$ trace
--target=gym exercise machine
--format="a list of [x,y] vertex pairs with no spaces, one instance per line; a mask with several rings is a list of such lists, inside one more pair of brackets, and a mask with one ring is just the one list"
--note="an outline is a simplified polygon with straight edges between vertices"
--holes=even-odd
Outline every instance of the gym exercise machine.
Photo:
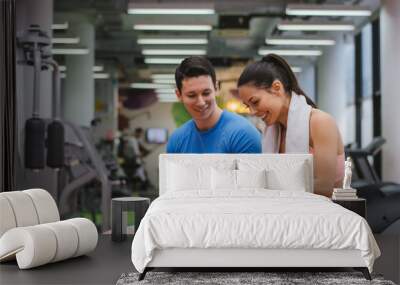
[[374,156],[380,152],[386,141],[383,137],[376,137],[366,147],[358,149],[356,148],[346,148],[346,155],[351,157],[354,163],[356,178],[352,183],[352,187],[357,189],[358,196],[367,200],[367,220],[371,227],[374,233],[380,233],[400,234],[400,184],[392,182],[383,182],[377,174],[371,162]]
[[[31,25],[27,32],[18,38],[18,46],[23,49],[25,60],[18,63],[33,66],[34,71],[33,106],[33,113],[32,118],[28,119],[25,125],[25,168],[35,171],[39,171],[45,168],[45,161],[47,166],[53,168],[58,174],[57,190],[52,192],[60,210],[60,214],[64,216],[71,211],[71,198],[87,184],[96,181],[99,186],[101,193],[102,230],[108,230],[110,226],[110,214],[111,186],[108,176],[108,172],[89,135],[88,130],[69,122],[62,121],[60,114],[60,72],[57,62],[52,59],[50,51],[51,41],[45,32],[41,31],[39,26]],[[40,84],[40,72],[51,67],[53,72],[53,119],[43,119],[39,116]]]

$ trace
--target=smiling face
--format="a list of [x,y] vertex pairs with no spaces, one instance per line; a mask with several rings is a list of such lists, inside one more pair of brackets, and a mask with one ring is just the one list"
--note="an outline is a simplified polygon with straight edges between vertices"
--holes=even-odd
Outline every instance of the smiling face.
[[216,89],[214,85],[211,77],[207,75],[201,75],[201,76],[185,78],[182,82],[182,86],[181,90],[176,89],[176,94],[181,102],[183,103],[186,109],[195,121],[203,121],[212,120],[214,114],[217,109],[216,97]]
[[239,95],[244,104],[250,109],[251,114],[256,116],[260,118],[269,126],[281,121],[282,117],[289,103],[289,98],[285,93],[282,85],[280,81],[275,80],[270,88],[264,89],[265,88],[260,88],[250,84],[246,84],[239,87]]

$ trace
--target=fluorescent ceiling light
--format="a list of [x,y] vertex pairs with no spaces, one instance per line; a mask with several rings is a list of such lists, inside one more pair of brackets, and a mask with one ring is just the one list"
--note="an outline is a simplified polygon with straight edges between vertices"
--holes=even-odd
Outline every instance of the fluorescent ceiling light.
[[93,78],[96,79],[106,79],[110,78],[110,74],[108,73],[93,73]]
[[97,65],[93,66],[92,70],[95,72],[100,72],[104,70],[104,66],[102,65]]
[[373,13],[368,8],[356,6],[344,5],[297,5],[288,5],[286,9],[286,14],[293,16],[369,16]]
[[173,88],[174,86],[169,84],[165,84],[147,83],[133,83],[130,85],[132,88],[143,89],[154,89],[161,88],[159,89],[166,88]]
[[158,97],[158,101],[162,103],[168,103],[179,102],[178,97],[177,99],[175,95],[175,98],[171,97],[167,98],[161,97],[156,96]]
[[[104,66],[93,66],[92,71],[95,72],[100,72],[104,70]],[[60,65],[59,68],[60,71],[66,71],[67,69],[68,68],[64,65]]]
[[175,78],[175,74],[153,74],[151,75],[152,79],[173,79]]
[[302,68],[300,67],[295,66],[291,66],[291,70],[295,73],[301,73],[302,72]]
[[64,30],[68,29],[69,25],[68,22],[63,22],[65,23],[61,23],[53,24],[51,26],[52,30]]
[[[93,73],[93,78],[96,79],[106,79],[110,78],[110,74],[108,73]],[[60,77],[65,79],[67,77],[66,73],[62,72],[64,73],[60,73]]]
[[136,30],[149,30],[170,31],[211,31],[213,26],[209,25],[163,25],[143,24],[138,24],[133,27]]
[[177,96],[174,94],[157,94],[157,97],[161,99],[161,98],[164,99],[177,99]]
[[145,58],[144,61],[147,64],[179,64],[185,59],[183,58]]
[[291,22],[287,21],[283,21],[280,23],[278,23],[277,27],[279,30],[290,31],[350,31],[354,30],[354,25],[349,23],[338,22],[334,23],[321,23],[305,22],[295,21]]
[[130,8],[132,9],[128,9],[128,14],[136,14],[147,15],[151,14],[158,15],[210,15],[215,14],[215,10],[213,9],[180,9],[168,8],[162,9],[158,8]]
[[89,49],[85,48],[54,48],[53,46],[52,51],[53,54],[64,55],[84,55],[89,53]]
[[305,50],[285,49],[268,49],[260,48],[258,52],[260,56],[261,55],[266,55],[272,53],[283,56],[320,56],[322,55],[322,51],[320,50]]
[[78,44],[80,42],[80,38],[78,37],[64,37],[59,38],[52,38],[51,41],[54,44]]
[[143,55],[204,55],[208,52],[206,50],[202,49],[143,49],[142,52]]
[[137,41],[138,44],[149,45],[163,45],[170,44],[177,45],[181,44],[188,45],[193,45],[208,44],[208,39],[204,38],[139,38]]
[[169,88],[162,88],[156,89],[156,93],[161,94],[175,94],[175,90],[173,87],[172,89],[170,84]]
[[153,79],[154,84],[155,83],[168,84],[175,84],[175,80],[173,79]]
[[279,37],[281,38],[267,38],[265,42],[270,45],[313,45],[322,46],[335,45],[335,40],[331,39],[322,39],[314,38],[316,39],[308,38],[285,38]]

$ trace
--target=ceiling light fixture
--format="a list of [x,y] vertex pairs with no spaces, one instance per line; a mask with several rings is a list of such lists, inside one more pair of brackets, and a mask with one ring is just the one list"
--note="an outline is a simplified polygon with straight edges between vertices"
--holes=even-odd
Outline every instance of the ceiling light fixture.
[[128,14],[145,15],[210,15],[215,14],[215,10],[213,9],[191,9],[171,8],[167,8],[163,9],[157,8],[130,8],[132,9],[128,9]]
[[286,15],[297,16],[369,16],[373,13],[370,9],[363,7],[358,6],[342,5],[303,5],[289,4],[286,9]]
[[175,80],[173,79],[153,79],[153,83],[162,84],[175,84]]
[[[93,78],[96,79],[108,79],[110,78],[110,74],[108,73],[93,73]],[[60,78],[65,79],[67,76],[67,74],[63,72],[61,73],[60,74]]]
[[136,30],[146,30],[167,31],[211,31],[213,26],[209,25],[163,25],[143,24],[137,24],[132,27]]
[[279,30],[288,31],[353,31],[354,29],[354,25],[350,23],[342,22],[338,22],[318,23],[312,22],[292,21],[283,21],[279,23],[278,23],[277,27]]
[[270,49],[260,48],[258,52],[260,56],[261,55],[265,55],[273,53],[281,56],[320,56],[322,55],[322,51],[320,50],[305,50],[285,49]]
[[[156,93],[161,94],[175,94],[175,90],[174,88],[170,88],[171,85],[170,84],[169,88],[162,88],[156,89]],[[174,86],[173,84],[172,86]]]
[[108,73],[93,73],[93,78],[96,79],[108,79],[110,78],[110,74]]
[[175,74],[152,74],[151,77],[153,80],[156,79],[173,79],[175,78]]
[[62,38],[52,38],[51,40],[52,44],[78,44],[80,42],[80,38],[78,37],[66,37]]
[[131,88],[142,89],[154,89],[161,88],[159,89],[166,88],[171,88],[175,87],[173,85],[165,84],[146,83],[133,83],[129,86],[131,86]]
[[176,45],[182,44],[187,45],[193,45],[208,44],[208,39],[206,38],[139,38],[137,41],[138,44],[149,45],[167,45],[171,44]]
[[300,67],[295,66],[291,66],[291,70],[295,73],[301,73],[302,72],[302,68]]
[[176,97],[175,99],[169,98],[167,99],[163,98],[159,98],[158,101],[160,103],[172,103],[179,102],[179,101]]
[[[93,66],[92,71],[95,72],[100,72],[104,70],[104,66]],[[60,65],[59,68],[60,71],[62,72],[67,70],[67,67],[64,65]]]
[[267,38],[265,42],[270,45],[309,45],[322,46],[326,46],[335,45],[336,41],[332,39],[312,38],[285,38],[279,37],[281,38]]
[[95,72],[102,72],[104,70],[104,66],[102,65],[97,65],[93,66],[92,70]]
[[145,58],[144,61],[147,64],[179,64],[185,59],[183,58]]
[[52,49],[52,53],[56,55],[82,55],[89,54],[89,49],[85,48],[55,48],[53,47]]
[[52,30],[65,30],[69,28],[69,23],[67,22],[63,22],[65,23],[61,23],[53,24],[51,26]]
[[177,98],[176,94],[157,94],[158,99],[159,98],[163,98],[168,99],[168,98],[173,99],[177,99]]
[[143,49],[142,52],[143,55],[204,55],[208,52],[206,50],[202,49]]

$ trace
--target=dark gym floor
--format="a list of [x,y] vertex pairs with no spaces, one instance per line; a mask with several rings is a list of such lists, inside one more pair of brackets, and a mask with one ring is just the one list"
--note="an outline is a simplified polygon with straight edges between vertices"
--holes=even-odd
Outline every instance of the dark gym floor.
[[83,256],[26,270],[19,270],[16,261],[4,263],[0,264],[0,285],[33,284],[115,284],[122,273],[135,271],[130,258],[130,253],[132,237],[121,243],[111,242],[111,235],[100,235],[97,247],[94,251],[86,256]]

